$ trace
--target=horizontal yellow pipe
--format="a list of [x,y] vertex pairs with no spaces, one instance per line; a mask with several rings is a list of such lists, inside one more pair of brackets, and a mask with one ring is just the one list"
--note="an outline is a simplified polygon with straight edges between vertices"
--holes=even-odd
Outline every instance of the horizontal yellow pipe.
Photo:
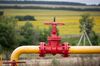
[[[70,52],[70,54],[100,54],[100,46],[71,46],[69,50]],[[20,55],[23,54],[35,53],[39,53],[40,51],[39,50],[39,46],[22,46],[20,47],[19,47],[13,51],[12,55],[11,56],[11,60],[13,60],[17,61]]]
[[100,54],[100,46],[71,46],[69,50],[71,54]]

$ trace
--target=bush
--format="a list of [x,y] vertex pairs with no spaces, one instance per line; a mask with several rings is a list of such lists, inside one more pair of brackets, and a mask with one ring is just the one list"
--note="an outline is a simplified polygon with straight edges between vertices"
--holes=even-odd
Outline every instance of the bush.
[[24,17],[24,19],[25,21],[30,20],[34,21],[37,20],[33,17],[35,16],[33,16],[28,15]]
[[19,20],[19,21],[23,21],[23,16],[16,16],[15,18]]
[[2,11],[0,11],[0,16],[2,16],[4,12]]
[[33,16],[28,15],[24,16],[16,16],[15,18],[19,20],[20,21],[36,21],[35,17]]

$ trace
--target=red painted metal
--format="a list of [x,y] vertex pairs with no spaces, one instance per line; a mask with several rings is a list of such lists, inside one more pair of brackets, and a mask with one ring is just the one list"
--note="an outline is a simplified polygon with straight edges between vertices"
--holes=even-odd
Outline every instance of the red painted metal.
[[17,62],[14,60],[12,61],[3,62],[3,64],[11,64],[11,66],[17,66],[17,64],[22,63],[27,63],[25,62]]
[[50,22],[52,23],[44,23],[47,25],[51,25],[52,26],[51,35],[52,36],[48,36],[48,43],[47,44],[44,42],[40,42],[40,48],[39,46],[40,50],[40,56],[42,56],[42,57],[46,55],[44,54],[51,54],[56,55],[57,54],[61,54],[65,57],[68,56],[69,52],[69,44],[67,43],[61,43],[61,37],[57,35],[57,30],[56,26],[59,25],[64,25],[64,23]]

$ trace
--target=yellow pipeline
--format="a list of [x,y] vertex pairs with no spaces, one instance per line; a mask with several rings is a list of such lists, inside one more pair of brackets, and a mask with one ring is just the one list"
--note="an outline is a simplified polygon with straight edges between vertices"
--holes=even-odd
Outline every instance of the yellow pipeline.
[[[100,46],[71,46],[69,50],[70,52],[70,54],[100,54]],[[12,55],[11,56],[11,60],[19,61],[18,60],[19,56],[22,54],[36,53],[39,53],[39,46],[22,46],[20,47],[19,47],[13,51]]]
[[71,46],[69,50],[71,54],[100,54],[100,46]]

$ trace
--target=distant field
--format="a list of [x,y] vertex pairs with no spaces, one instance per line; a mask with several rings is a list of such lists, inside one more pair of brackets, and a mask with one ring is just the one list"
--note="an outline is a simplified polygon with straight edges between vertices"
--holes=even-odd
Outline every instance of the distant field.
[[[80,34],[79,25],[79,19],[82,17],[80,15],[84,14],[88,14],[87,13],[91,15],[92,15],[93,19],[94,17],[94,21],[95,25],[94,28],[93,28],[96,33],[100,33],[100,12],[98,11],[73,11],[59,10],[46,10],[32,9],[4,9],[3,12],[4,10],[4,15],[7,16],[19,16],[30,15],[35,17],[37,21],[28,21],[33,23],[31,24],[33,24],[35,28],[44,29],[44,28],[48,28],[48,26],[46,26],[42,23],[47,22],[52,22],[53,21],[53,17],[56,17],[56,21],[58,22],[62,22],[66,24],[65,25],[57,28],[59,28],[60,35],[67,35]],[[19,27],[25,24],[25,21],[18,21],[18,27]]]

